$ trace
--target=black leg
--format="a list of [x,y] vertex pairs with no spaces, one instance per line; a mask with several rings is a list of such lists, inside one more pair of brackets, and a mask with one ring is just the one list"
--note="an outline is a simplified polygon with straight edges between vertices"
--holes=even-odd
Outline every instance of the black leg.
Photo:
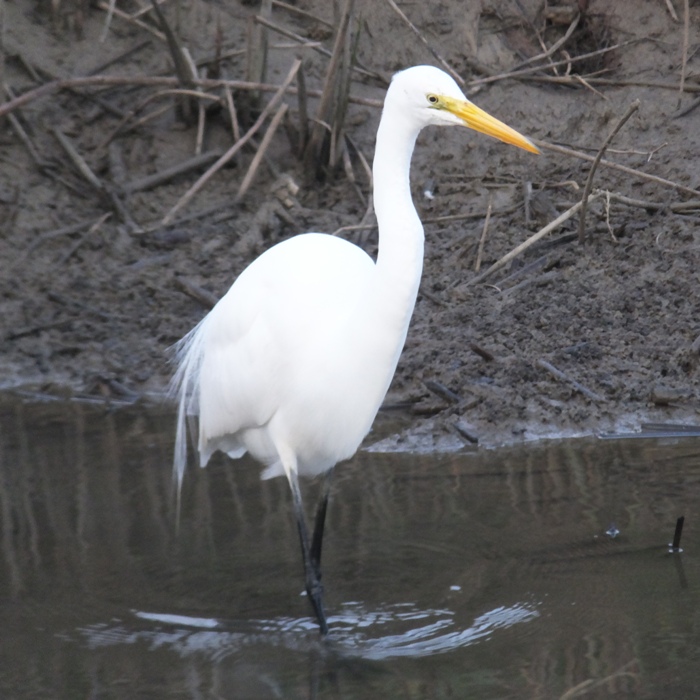
[[[303,505],[296,472],[292,471],[289,478],[300,540],[305,573],[305,586],[309,599],[318,621],[321,635],[325,637],[328,633],[328,627],[323,607],[322,596],[323,592],[320,569],[320,541],[318,546],[319,556],[316,560],[312,559],[307,528],[304,516]],[[314,547],[316,544],[316,532],[314,532]]]
[[318,502],[315,518],[315,522],[310,552],[311,563],[315,568],[317,575],[320,581],[321,575],[320,567],[321,563],[322,544],[324,531],[326,513],[328,504],[333,471],[332,467],[325,475],[323,490]]

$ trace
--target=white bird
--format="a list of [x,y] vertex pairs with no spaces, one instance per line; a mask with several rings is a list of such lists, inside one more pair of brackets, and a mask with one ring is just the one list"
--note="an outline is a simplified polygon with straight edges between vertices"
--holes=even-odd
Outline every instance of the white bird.
[[[390,384],[403,346],[417,295],[423,264],[424,231],[412,201],[409,178],[410,161],[418,133],[428,125],[464,125],[537,154],[537,148],[526,138],[469,102],[453,79],[437,67],[416,66],[395,74],[388,90],[377,135],[373,171],[374,205],[380,237],[376,262],[359,247],[337,237],[319,233],[297,235],[270,248],[244,270],[214,308],[177,346],[178,367],[172,384],[179,397],[174,469],[180,494],[187,455],[185,423],[187,416],[199,416],[198,461],[203,468],[218,449],[237,459],[247,452],[264,464],[263,480],[285,474],[290,484],[304,562],[306,589],[323,635],[329,630],[323,608],[320,565],[322,541],[331,472],[336,463],[352,457],[369,431]],[[316,514],[313,538],[309,539],[297,476],[313,477],[327,473]]]

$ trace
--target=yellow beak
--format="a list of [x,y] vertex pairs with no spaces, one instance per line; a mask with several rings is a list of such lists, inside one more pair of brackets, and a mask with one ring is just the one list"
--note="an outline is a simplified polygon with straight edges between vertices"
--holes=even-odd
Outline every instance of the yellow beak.
[[516,146],[533,153],[540,153],[536,146],[528,139],[513,129],[470,102],[454,99],[440,95],[440,106],[462,120],[467,127],[498,139],[506,143]]

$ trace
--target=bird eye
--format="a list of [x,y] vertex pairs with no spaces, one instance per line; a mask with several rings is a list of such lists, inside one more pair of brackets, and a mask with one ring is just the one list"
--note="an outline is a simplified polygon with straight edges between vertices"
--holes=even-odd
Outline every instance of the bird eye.
[[427,95],[428,102],[433,105],[437,104],[439,100],[437,96],[433,94],[428,94],[430,95]]

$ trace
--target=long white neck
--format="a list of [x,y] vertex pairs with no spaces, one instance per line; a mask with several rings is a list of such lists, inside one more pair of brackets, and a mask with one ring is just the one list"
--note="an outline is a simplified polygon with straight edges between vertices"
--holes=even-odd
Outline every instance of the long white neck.
[[387,104],[378,129],[373,167],[374,189],[374,205],[379,231],[379,247],[376,267],[378,288],[376,301],[382,308],[383,314],[389,314],[387,321],[402,327],[400,352],[416,299],[422,271],[424,243],[423,228],[412,201],[409,176],[411,157],[420,128],[409,123],[405,116]]

